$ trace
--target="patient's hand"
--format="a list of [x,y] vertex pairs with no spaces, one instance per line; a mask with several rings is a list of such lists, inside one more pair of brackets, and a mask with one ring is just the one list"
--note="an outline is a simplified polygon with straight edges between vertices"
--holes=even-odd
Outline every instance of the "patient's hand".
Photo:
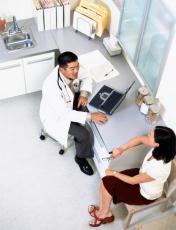
[[109,168],[105,170],[106,176],[114,176],[117,171],[116,171],[112,169]]
[[115,158],[120,156],[123,152],[124,151],[123,148],[119,147],[119,148],[114,149],[112,153],[112,157]]

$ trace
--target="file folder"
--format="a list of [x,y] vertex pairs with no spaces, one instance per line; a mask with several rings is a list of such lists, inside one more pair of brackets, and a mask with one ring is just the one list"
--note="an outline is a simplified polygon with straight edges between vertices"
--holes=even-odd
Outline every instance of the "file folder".
[[63,11],[63,6],[60,0],[55,0],[56,10],[56,24],[57,28],[63,28],[64,25],[63,24],[64,19],[63,16],[64,18]]
[[51,29],[50,22],[51,18],[50,20],[50,8],[46,8],[45,10],[44,8],[44,18],[45,30],[50,30]]
[[76,11],[74,11],[73,22],[73,28],[86,35],[90,38],[93,38],[94,40],[95,36],[96,26],[96,22],[90,18],[87,17],[81,14]]
[[79,3],[81,4],[76,8],[76,12],[77,11],[82,14],[96,21],[97,25],[96,30],[96,35],[100,37],[102,36],[103,32],[106,27],[107,23],[107,20],[108,12],[106,8],[99,4],[93,3],[92,1],[88,0],[83,0]]
[[61,0],[62,3],[64,8],[64,27],[69,27],[70,25],[70,13],[71,9],[70,2],[67,0]]
[[56,15],[56,7],[52,7],[48,9],[50,9],[50,29],[52,30],[57,28],[56,23],[56,18],[57,20]]
[[44,31],[45,27],[44,26],[44,13],[41,5],[39,1],[40,0],[33,0],[35,13],[35,18],[37,25],[39,31]]
[[55,2],[53,0],[48,2],[44,1],[45,0],[40,0],[40,2],[44,11],[44,20],[45,30],[57,29],[56,28],[56,11]]

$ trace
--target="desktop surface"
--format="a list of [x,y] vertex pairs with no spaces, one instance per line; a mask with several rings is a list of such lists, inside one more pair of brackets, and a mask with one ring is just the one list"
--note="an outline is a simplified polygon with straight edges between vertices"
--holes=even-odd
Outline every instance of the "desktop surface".
[[[162,120],[157,122],[157,124],[151,124],[146,121],[145,116],[141,114],[138,107],[135,103],[135,99],[137,90],[140,86],[137,80],[132,88],[127,94],[125,99],[115,111],[112,115],[108,115],[108,119],[107,123],[103,124],[99,124],[95,123],[94,124],[98,132],[96,132],[100,135],[107,150],[109,153],[113,149],[123,144],[135,136],[140,135],[144,135],[151,131],[156,125],[163,124]],[[125,90],[135,78],[125,80],[124,76],[120,75],[116,77],[108,80],[108,82],[104,81],[97,84],[90,99],[91,100],[96,94],[103,85],[108,83],[108,85],[119,90]],[[94,112],[98,110],[93,107],[94,106],[88,105],[89,112]]]

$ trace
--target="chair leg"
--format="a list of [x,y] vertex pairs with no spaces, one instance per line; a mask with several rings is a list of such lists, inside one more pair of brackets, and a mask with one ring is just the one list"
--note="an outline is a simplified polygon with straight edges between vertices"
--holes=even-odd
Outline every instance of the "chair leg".
[[64,154],[65,150],[63,147],[59,150],[59,154],[62,155]]
[[[60,151],[59,149],[59,154],[62,155],[63,155],[66,149],[65,148],[62,144],[61,147]],[[71,147],[74,143],[73,141],[73,137],[70,136],[69,138],[71,142],[68,144],[67,149]]]
[[168,200],[166,200],[161,207],[161,210],[163,213],[166,209],[168,205]]
[[[46,133],[44,129],[42,127],[40,135],[40,140],[42,140],[42,141],[46,139],[46,137],[48,137],[57,142],[59,142],[51,136],[47,133]],[[63,155],[65,151],[65,147],[64,146],[59,144],[61,147],[59,150],[59,154],[62,155]],[[73,144],[73,142],[69,144],[68,147],[68,148],[72,146]],[[72,138],[71,136],[70,138]]]
[[129,226],[133,215],[133,211],[130,211],[127,216],[125,220],[123,225],[124,229],[127,229]]
[[144,225],[141,224],[137,225],[136,230],[142,230],[143,226]]
[[40,136],[40,140],[45,140],[46,138],[46,134],[42,128]]

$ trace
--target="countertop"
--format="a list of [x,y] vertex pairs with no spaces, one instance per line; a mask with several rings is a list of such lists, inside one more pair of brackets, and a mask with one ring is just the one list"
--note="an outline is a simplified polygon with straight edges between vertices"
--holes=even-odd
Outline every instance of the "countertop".
[[[19,26],[21,27],[23,26],[30,29],[36,42],[36,46],[33,48],[29,48],[12,51],[8,51],[5,46],[3,39],[2,39],[0,35],[0,62],[3,62],[17,59],[38,54],[39,54],[56,50],[60,52],[69,51],[67,50],[74,52],[78,55],[84,54],[88,52],[92,51],[96,49],[100,50],[103,54],[112,64],[117,63],[116,58],[120,57],[118,56],[114,57],[110,57],[103,45],[102,38],[97,37],[89,40],[87,36],[79,32],[76,33],[72,26],[61,29],[42,31],[38,32],[37,25],[34,18],[27,19],[18,21]],[[103,37],[108,36],[108,32],[104,31]]]

